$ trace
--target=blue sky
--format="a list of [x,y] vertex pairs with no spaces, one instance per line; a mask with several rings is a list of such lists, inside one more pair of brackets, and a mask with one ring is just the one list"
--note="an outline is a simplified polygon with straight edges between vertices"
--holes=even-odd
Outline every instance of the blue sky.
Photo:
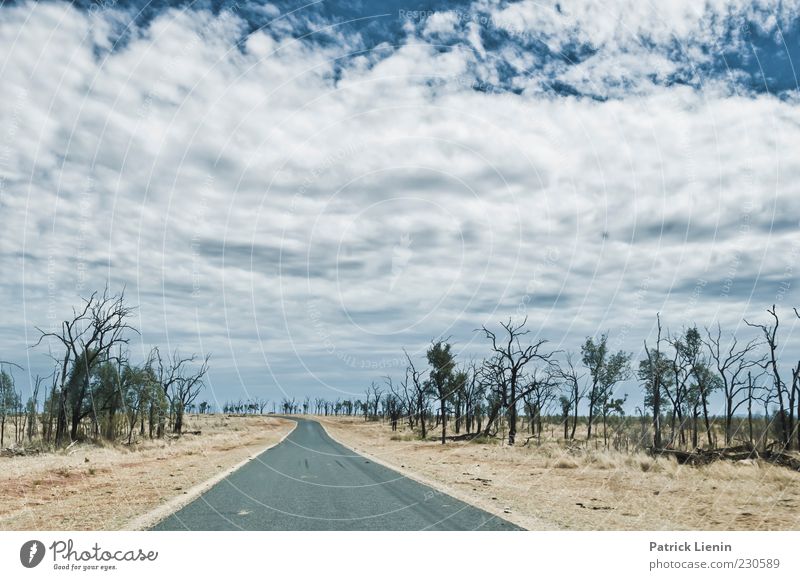
[[[24,365],[16,380],[26,387],[29,373],[48,373],[46,350],[25,348],[36,340],[35,326],[53,325],[85,294],[107,282],[138,305],[133,355],[140,360],[152,345],[214,354],[208,401],[256,397],[361,395],[372,378],[401,373],[402,346],[421,357],[430,339],[450,335],[463,359],[487,353],[475,327],[526,314],[533,333],[548,339],[554,349],[577,350],[586,336],[608,331],[612,344],[641,356],[642,342],[653,335],[656,311],[673,331],[693,322],[752,337],[742,320],[764,321],[766,307],[776,302],[783,316],[782,355],[787,371],[799,351],[794,318],[800,239],[800,120],[796,64],[800,43],[799,6],[784,2],[492,2],[471,2],[196,2],[12,3],[0,7],[0,268],[0,358]],[[627,384],[634,405],[638,398],[636,384]]]

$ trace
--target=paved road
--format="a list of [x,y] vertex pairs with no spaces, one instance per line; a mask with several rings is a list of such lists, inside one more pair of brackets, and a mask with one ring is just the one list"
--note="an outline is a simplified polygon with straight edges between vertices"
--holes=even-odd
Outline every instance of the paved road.
[[154,530],[516,530],[520,528],[506,521],[407,478],[396,472],[373,462],[332,440],[318,422],[296,418],[298,425],[287,439],[236,471],[197,499],[155,526]]

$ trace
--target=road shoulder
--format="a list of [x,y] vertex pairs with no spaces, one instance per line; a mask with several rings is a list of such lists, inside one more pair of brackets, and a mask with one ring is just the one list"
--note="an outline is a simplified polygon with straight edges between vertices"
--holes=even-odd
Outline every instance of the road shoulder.
[[342,427],[331,422],[325,421],[324,417],[307,416],[306,419],[317,421],[323,428],[328,436],[339,444],[354,452],[359,454],[376,463],[397,472],[410,479],[493,515],[501,519],[512,523],[526,530],[534,529],[538,530],[555,529],[551,524],[533,518],[512,513],[506,513],[503,509],[478,496],[465,493],[452,487],[444,482],[427,477],[400,464],[388,461],[371,453],[362,446],[353,444],[343,439],[340,432],[337,437],[333,430],[341,431]]
[[183,494],[172,499],[147,513],[140,516],[130,522],[124,529],[133,531],[146,530],[151,528],[200,497],[204,493],[267,451],[282,443],[296,428],[298,423],[293,420],[293,426],[277,441],[269,444],[249,456],[239,463],[192,487]]

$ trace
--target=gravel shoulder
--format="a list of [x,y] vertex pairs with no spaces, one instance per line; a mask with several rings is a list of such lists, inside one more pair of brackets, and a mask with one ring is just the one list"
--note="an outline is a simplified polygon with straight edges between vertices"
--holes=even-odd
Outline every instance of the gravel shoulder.
[[280,441],[296,424],[292,421],[275,417],[207,415],[190,417],[187,430],[200,431],[200,435],[185,435],[179,439],[147,440],[132,448],[122,445],[97,446],[80,444],[60,452],[33,456],[0,458],[0,530],[114,530],[139,527],[135,522],[144,515],[169,502],[180,505],[182,496],[189,496],[203,483]]
[[318,417],[330,435],[342,443],[403,473],[528,529],[609,530],[800,530],[800,473],[762,462],[718,462],[702,467],[680,466],[673,460],[602,450],[570,451],[553,442],[511,448],[493,443],[448,442],[446,446],[434,441],[419,441],[408,429],[392,433],[388,425],[350,417]]

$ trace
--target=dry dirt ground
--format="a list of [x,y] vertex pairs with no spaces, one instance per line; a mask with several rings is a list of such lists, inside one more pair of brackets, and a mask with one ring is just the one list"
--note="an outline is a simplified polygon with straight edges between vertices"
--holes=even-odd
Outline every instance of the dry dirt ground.
[[228,417],[220,414],[189,417],[187,430],[201,430],[201,435],[185,435],[179,439],[144,441],[132,449],[122,445],[76,445],[65,451],[34,456],[0,458],[0,530],[120,530],[141,515],[186,492],[190,488],[235,465],[268,446],[277,442],[294,427],[294,422],[278,418],[260,416]]
[[555,443],[511,448],[492,443],[449,442],[444,446],[437,442],[416,440],[408,430],[392,433],[388,425],[361,419],[319,417],[329,434],[342,443],[420,480],[529,529],[610,530],[800,530],[800,473],[762,462],[719,462],[703,467],[680,466],[672,459],[654,459],[645,455],[605,451],[569,451]]

